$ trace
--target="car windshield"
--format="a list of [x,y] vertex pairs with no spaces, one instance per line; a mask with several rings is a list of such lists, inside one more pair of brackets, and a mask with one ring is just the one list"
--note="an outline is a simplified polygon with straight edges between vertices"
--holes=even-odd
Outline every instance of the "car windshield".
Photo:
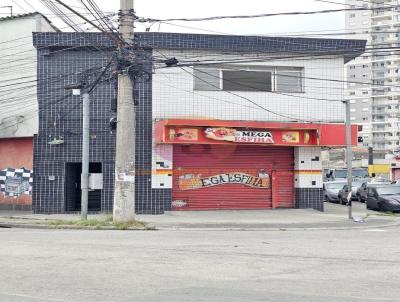
[[335,177],[338,178],[346,178],[347,176],[347,170],[335,170]]
[[400,195],[400,186],[387,186],[383,187],[380,187],[376,189],[379,195]]
[[327,189],[342,189],[343,187],[346,183],[342,182],[344,183],[329,183],[325,185]]

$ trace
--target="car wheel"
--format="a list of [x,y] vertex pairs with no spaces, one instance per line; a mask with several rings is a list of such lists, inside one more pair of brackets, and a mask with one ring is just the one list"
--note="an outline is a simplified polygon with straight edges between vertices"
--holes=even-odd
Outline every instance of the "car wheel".
[[379,203],[378,202],[378,206],[377,210],[381,212],[391,212],[391,210],[386,208],[386,207],[382,205]]
[[341,198],[341,203],[340,201],[341,205],[346,205],[347,204],[347,200],[345,200]]

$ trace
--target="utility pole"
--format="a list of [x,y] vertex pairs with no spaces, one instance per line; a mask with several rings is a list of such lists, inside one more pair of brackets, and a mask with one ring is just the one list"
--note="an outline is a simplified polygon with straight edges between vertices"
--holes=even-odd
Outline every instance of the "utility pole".
[[349,219],[353,219],[352,212],[352,202],[351,198],[352,190],[352,159],[353,157],[351,139],[351,130],[350,109],[350,101],[348,98],[346,101],[345,99],[346,115],[346,148],[347,170],[347,182],[349,190],[348,205],[348,217]]
[[[134,94],[133,84],[129,76],[127,69],[120,71],[118,78],[117,124],[116,141],[115,176],[114,202],[113,213],[113,221],[117,223],[128,223],[134,221],[135,217],[135,151],[136,109],[134,103]],[[120,44],[120,54],[123,58],[126,54],[125,47],[133,46],[134,32],[134,16],[133,12],[134,0],[120,0],[120,25],[119,29],[121,37],[126,45]]]
[[81,220],[87,220],[88,208],[89,179],[89,163],[90,125],[90,98],[89,94],[96,84],[98,80],[96,80],[95,84],[88,90],[84,83],[64,86],[64,88],[68,90],[72,90],[72,95],[80,95],[83,90],[82,108],[83,115],[82,126],[82,153],[81,184]]
[[81,184],[81,220],[87,220],[88,206],[89,181],[89,151],[90,137],[89,139],[90,133],[90,98],[89,93],[85,90],[83,94],[83,115],[82,150],[82,161]]

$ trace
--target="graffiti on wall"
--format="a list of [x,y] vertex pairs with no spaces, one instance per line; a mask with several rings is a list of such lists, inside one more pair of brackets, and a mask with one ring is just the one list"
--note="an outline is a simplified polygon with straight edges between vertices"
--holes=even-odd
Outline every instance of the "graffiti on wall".
[[270,178],[268,174],[264,170],[260,170],[259,176],[250,175],[246,173],[240,172],[223,173],[221,174],[205,177],[200,174],[195,175],[191,174],[181,175],[179,178],[179,188],[182,190],[191,190],[210,187],[215,186],[227,184],[239,184],[254,188],[262,189],[266,189],[270,188]]
[[33,171],[23,167],[18,169],[11,168],[7,168],[0,171],[0,192],[6,196],[15,197],[22,195],[22,194],[31,195],[32,191],[33,177]]

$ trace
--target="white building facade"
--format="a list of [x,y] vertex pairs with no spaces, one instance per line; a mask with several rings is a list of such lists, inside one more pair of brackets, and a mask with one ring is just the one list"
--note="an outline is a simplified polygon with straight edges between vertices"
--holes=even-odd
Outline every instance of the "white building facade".
[[53,32],[57,30],[47,18],[39,13],[31,13],[0,18],[0,66],[1,70],[0,77],[0,209],[20,209],[27,210],[31,208],[32,199],[33,149],[33,136],[38,133],[37,75],[37,51],[33,46],[32,32]]

